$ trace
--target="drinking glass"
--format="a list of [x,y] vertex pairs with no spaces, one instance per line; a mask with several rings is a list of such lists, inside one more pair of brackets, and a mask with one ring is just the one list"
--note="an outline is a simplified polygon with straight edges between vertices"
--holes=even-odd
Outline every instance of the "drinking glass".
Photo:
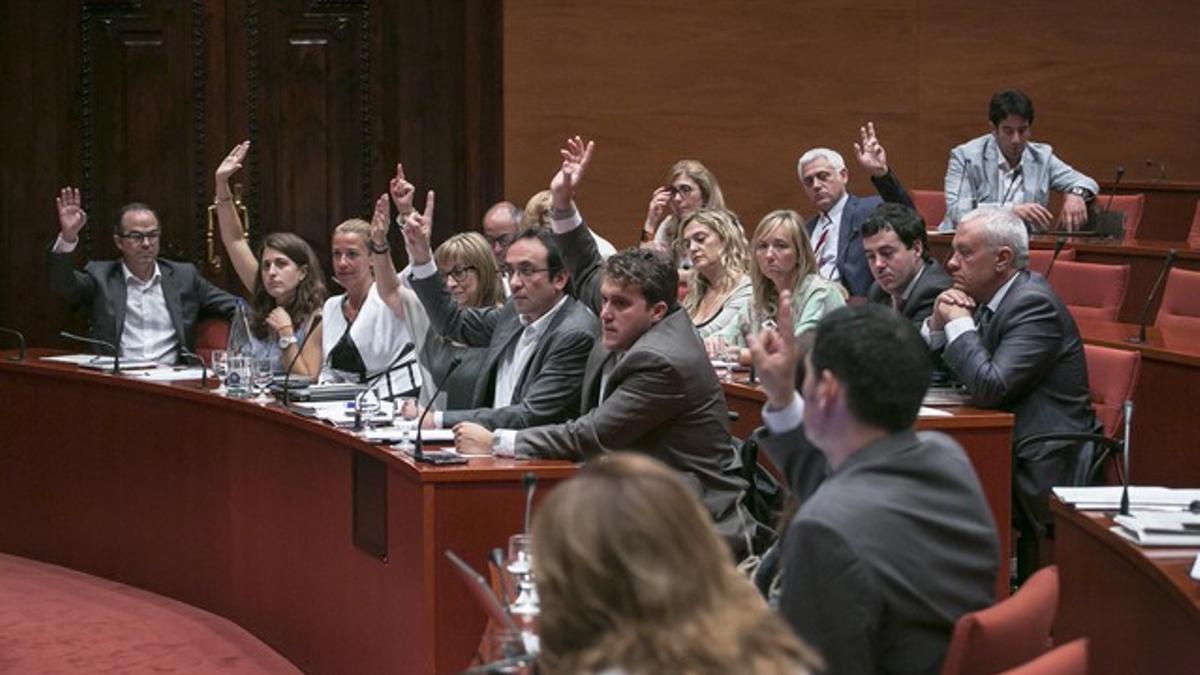
[[538,602],[532,569],[532,536],[522,533],[513,535],[509,538],[508,559],[506,569],[515,583],[519,593],[510,608],[513,615],[525,617],[534,617],[539,613]]
[[228,366],[228,359],[229,355],[226,350],[213,350],[211,354],[211,365],[213,374],[218,380],[217,393],[224,393],[226,390],[225,381],[229,371]]
[[238,356],[230,355],[228,359],[228,369],[226,389],[227,395],[232,398],[249,398],[251,394],[252,363],[253,359],[247,356]]
[[258,358],[253,361],[253,366],[252,383],[257,395],[256,400],[263,402],[272,400],[270,395],[267,393],[273,381],[273,363],[272,359],[266,358]]
[[519,631],[499,628],[495,628],[485,633],[481,646],[479,655],[484,663],[493,665],[486,671],[490,673],[521,674],[532,673],[533,656],[528,654],[523,634]]

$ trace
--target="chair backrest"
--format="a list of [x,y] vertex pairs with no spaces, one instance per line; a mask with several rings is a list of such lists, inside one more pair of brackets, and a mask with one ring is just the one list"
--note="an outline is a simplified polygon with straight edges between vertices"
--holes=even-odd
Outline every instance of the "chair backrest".
[[1080,638],[1060,646],[1030,662],[1019,667],[1006,671],[999,675],[1087,675],[1088,669],[1088,638]]
[[1200,201],[1198,201],[1187,239],[1188,248],[1200,248]]
[[1187,270],[1173,267],[1169,272],[1154,325],[1160,328],[1200,330],[1200,271]]
[[1105,435],[1114,438],[1120,437],[1123,420],[1123,402],[1132,398],[1137,382],[1140,369],[1141,355],[1139,351],[1114,348],[1085,344],[1084,348],[1088,371],[1090,391],[1094,408],[1098,419],[1102,423]]
[[1116,320],[1127,291],[1131,266],[1127,264],[1115,265],[1065,261],[1056,262],[1048,281],[1076,318],[1097,319],[1111,321]]
[[941,671],[942,675],[990,675],[1028,662],[1045,653],[1050,643],[1050,636],[1057,608],[1059,592],[1058,570],[1056,566],[1049,566],[1032,575],[1015,594],[989,608],[963,615],[956,623]]
[[197,324],[195,336],[195,353],[211,366],[211,355],[214,350],[225,349],[228,343],[229,329],[230,325],[228,321],[223,319],[206,319]]
[[[1046,277],[1047,271],[1052,271],[1050,267],[1050,262],[1053,258],[1053,250],[1049,249],[1031,249],[1029,251],[1029,259],[1027,267],[1030,271],[1034,271]],[[1073,248],[1064,248],[1060,252],[1055,264],[1055,270],[1059,262],[1066,261],[1074,261],[1076,258],[1076,250]]]
[[1108,198],[1099,197],[1102,201],[1102,206],[1114,212],[1120,212],[1125,214],[1124,229],[1124,241],[1129,242],[1134,240],[1141,220],[1145,202],[1145,194],[1135,194],[1131,195],[1113,195],[1111,205],[1108,204]]
[[925,221],[926,229],[932,231],[938,229],[946,214],[946,206],[945,195],[943,191],[913,190],[909,192],[916,209]]

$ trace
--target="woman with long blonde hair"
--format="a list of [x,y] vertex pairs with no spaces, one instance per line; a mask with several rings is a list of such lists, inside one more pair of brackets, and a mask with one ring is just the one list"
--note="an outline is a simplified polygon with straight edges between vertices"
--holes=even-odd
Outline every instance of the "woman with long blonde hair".
[[682,246],[693,266],[687,282],[687,291],[682,304],[703,339],[718,335],[729,326],[736,323],[752,297],[752,286],[748,271],[750,263],[747,243],[742,227],[735,214],[726,210],[702,209],[689,216],[682,224],[681,237]]

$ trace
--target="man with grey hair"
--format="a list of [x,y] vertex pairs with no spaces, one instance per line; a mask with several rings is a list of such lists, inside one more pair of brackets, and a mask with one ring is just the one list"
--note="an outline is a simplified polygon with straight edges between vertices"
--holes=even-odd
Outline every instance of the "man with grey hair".
[[849,177],[842,155],[828,148],[813,148],[803,154],[797,164],[799,179],[809,199],[819,210],[819,214],[806,223],[821,276],[827,279],[841,282],[852,296],[865,297],[874,280],[866,260],[860,227],[873,210],[883,202],[895,202],[915,207],[901,183],[889,169],[885,150],[878,140],[872,122],[860,128],[860,143],[853,143],[859,164],[869,172],[879,196],[860,198],[845,190]]
[[[1014,442],[1046,432],[1094,432],[1099,428],[1090,403],[1089,382],[1082,341],[1072,316],[1042,275],[1027,271],[1028,237],[1023,220],[1010,209],[984,206],[963,216],[954,236],[951,257],[945,266],[955,284],[936,299],[933,310],[921,332],[964,386],[976,406],[1014,413]],[[1065,441],[1053,441],[1026,446],[1016,458],[1014,479],[1019,502],[1015,515],[1022,533],[1021,560],[1024,573],[1035,560],[1037,536],[1047,532],[1050,521],[1046,500],[1051,486],[1085,484],[1092,457],[1091,444]]]

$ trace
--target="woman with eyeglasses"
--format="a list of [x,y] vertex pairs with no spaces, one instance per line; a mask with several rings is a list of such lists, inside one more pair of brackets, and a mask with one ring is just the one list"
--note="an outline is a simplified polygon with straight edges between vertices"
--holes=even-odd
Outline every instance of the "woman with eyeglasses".
[[735,214],[726,210],[700,209],[683,221],[681,237],[682,246],[693,266],[687,284],[687,292],[682,304],[703,339],[721,334],[729,325],[736,324],[752,297],[752,284],[748,275],[749,261],[748,246],[742,227]]
[[825,314],[845,305],[846,295],[844,287],[820,277],[816,260],[803,220],[797,212],[790,210],[776,210],[763,217],[756,227],[751,242],[750,274],[753,287],[753,301],[743,310],[741,318],[724,329],[719,336],[727,355],[745,366],[751,362],[746,336],[774,322],[779,306],[780,290],[790,290],[792,295],[791,305],[794,335],[812,329]]
[[[322,367],[321,324],[314,325],[327,295],[324,273],[311,246],[296,234],[277,232],[266,234],[256,257],[249,244],[230,189],[229,179],[241,166],[250,146],[248,140],[234,147],[215,172],[216,208],[222,241],[239,280],[251,294],[248,309],[252,357],[272,359],[274,372],[290,370],[296,375],[316,376]],[[305,337],[311,330],[312,335],[306,342]]]
[[666,185],[656,189],[652,195],[641,237],[644,246],[656,246],[680,256],[683,252],[676,249],[680,233],[680,224],[695,212],[703,208],[715,210],[727,208],[716,177],[698,160],[685,159],[677,162],[669,171]]
[[[505,299],[499,272],[488,241],[476,231],[453,235],[434,251],[434,260],[444,279],[446,289],[459,307],[485,307],[502,305]],[[461,363],[443,386],[443,392],[434,403],[438,409],[472,408],[475,382],[482,367],[487,353],[487,348],[475,348],[445,339],[431,328],[427,331],[420,355],[421,362],[435,383],[441,382],[451,361],[457,356]]]

